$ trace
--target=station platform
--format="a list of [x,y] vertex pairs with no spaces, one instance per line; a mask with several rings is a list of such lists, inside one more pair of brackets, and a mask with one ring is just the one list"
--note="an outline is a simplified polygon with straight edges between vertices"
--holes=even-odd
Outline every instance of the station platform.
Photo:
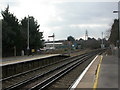
[[109,55],[105,54],[107,55],[97,55],[94,59],[87,67],[78,78],[73,85],[72,84],[71,90],[85,90],[83,89],[87,90],[85,89],[96,90],[119,90],[118,83],[118,57],[114,55]]
[[0,62],[0,66],[4,66],[4,65],[18,63],[28,61],[38,59],[46,58],[54,56],[57,56],[61,54],[46,54],[44,55],[32,55],[26,56],[28,55],[23,56],[19,56],[11,57],[2,58],[2,61]]

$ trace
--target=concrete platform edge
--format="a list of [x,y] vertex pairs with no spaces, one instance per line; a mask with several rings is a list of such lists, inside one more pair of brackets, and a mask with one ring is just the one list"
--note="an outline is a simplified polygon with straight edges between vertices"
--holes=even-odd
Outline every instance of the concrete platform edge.
[[83,77],[86,73],[93,63],[98,57],[98,54],[92,61],[85,69],[82,73],[75,81],[73,84],[73,86],[72,84],[69,90],[74,90],[80,82],[81,81]]

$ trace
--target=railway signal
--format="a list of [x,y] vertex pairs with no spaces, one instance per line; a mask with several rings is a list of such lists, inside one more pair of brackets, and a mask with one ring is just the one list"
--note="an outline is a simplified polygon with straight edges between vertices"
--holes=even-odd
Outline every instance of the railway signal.
[[55,49],[54,43],[55,41],[55,37],[54,32],[52,36],[47,36],[50,38],[52,37],[53,39],[53,49]]

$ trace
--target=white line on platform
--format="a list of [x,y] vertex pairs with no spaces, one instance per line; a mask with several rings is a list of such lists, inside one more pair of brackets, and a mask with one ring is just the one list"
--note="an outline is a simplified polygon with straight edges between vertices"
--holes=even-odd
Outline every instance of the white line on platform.
[[96,59],[98,56],[98,54],[92,61],[85,69],[75,82],[70,89],[70,90],[74,90],[80,82],[85,74],[93,63]]

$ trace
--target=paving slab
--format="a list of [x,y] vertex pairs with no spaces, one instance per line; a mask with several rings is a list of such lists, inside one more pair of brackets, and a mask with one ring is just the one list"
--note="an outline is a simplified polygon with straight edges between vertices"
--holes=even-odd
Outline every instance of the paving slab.
[[93,87],[95,76],[96,71],[100,60],[100,56],[98,56],[91,66],[83,77],[81,81],[79,83],[76,88],[93,88]]
[[110,56],[105,56],[104,54],[103,59],[101,65],[99,76],[98,83],[98,87],[96,88],[118,88],[118,57],[112,55]]
[[115,55],[99,55],[94,62],[93,64],[92,62],[92,64],[88,70],[79,82],[79,83],[76,87],[76,88],[70,90],[74,90],[74,89],[76,90],[81,89],[79,90],[89,89],[87,90],[94,88],[94,90],[119,90],[118,87],[119,86],[118,83],[118,57]]

